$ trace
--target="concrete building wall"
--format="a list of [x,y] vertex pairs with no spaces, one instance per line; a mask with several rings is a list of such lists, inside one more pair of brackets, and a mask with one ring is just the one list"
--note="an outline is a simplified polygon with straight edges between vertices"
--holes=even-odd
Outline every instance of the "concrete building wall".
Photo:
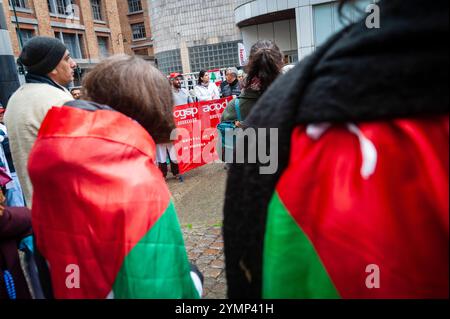
[[[200,59],[199,55],[203,55],[207,56],[208,52],[220,52],[224,48],[217,46],[224,43],[230,43],[241,41],[241,33],[234,22],[234,0],[180,0],[176,1],[168,0],[148,0],[150,10],[151,26],[153,33],[155,54],[158,59],[164,66],[162,71],[176,71],[166,67],[166,65],[181,65],[183,73],[189,73],[193,64],[192,57],[194,56]],[[201,53],[193,53],[192,48],[209,45],[206,50],[201,50]],[[236,57],[238,53],[236,49]],[[199,65],[196,61],[195,65]]]
[[287,54],[292,52],[296,52],[298,48],[297,39],[296,19],[291,19],[289,20],[284,20],[256,25],[247,26],[241,28],[244,45],[247,52],[250,52],[251,46],[259,40],[271,40],[275,42],[283,52]]
[[[335,0],[255,0],[251,1],[245,0],[235,0],[235,23],[241,28],[246,48],[250,47],[258,39],[266,38],[275,40],[280,47],[286,48],[290,46],[291,52],[296,50],[298,53],[298,58],[301,59],[311,53],[330,36],[341,29],[347,23],[357,20],[363,16],[366,6],[373,2],[372,0],[361,0],[356,3],[359,10],[348,6],[344,12],[348,19],[347,21],[340,19],[338,11],[338,2]],[[290,19],[290,23],[289,32],[286,26],[286,22],[283,16],[294,14],[295,30]],[[296,40],[292,39],[294,34],[296,35]]]

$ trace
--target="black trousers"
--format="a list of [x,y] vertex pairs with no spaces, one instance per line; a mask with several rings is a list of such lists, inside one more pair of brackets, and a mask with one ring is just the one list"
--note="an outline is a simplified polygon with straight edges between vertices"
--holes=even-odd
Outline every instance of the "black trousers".
[[[177,163],[172,162],[172,160],[170,160],[171,171],[173,175],[174,176],[180,175],[179,174],[179,167]],[[168,171],[168,167],[167,163],[159,163],[158,165],[165,179],[167,177]]]

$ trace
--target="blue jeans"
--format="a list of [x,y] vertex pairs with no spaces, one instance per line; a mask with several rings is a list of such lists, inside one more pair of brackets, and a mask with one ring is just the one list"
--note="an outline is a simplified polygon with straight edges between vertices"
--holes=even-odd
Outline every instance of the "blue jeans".
[[26,207],[25,202],[22,190],[16,173],[15,172],[10,174],[13,181],[9,183],[12,183],[12,187],[6,189],[6,205],[10,207]]

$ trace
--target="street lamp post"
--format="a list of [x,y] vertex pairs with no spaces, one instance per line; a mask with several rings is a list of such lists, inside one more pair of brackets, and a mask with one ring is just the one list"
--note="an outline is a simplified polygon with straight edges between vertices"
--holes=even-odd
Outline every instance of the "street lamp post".
[[10,38],[7,26],[6,18],[4,13],[3,4],[4,0],[0,0],[0,71],[0,101],[5,107],[9,99],[12,94],[19,88],[20,84],[19,79],[17,73],[17,69],[14,56]]

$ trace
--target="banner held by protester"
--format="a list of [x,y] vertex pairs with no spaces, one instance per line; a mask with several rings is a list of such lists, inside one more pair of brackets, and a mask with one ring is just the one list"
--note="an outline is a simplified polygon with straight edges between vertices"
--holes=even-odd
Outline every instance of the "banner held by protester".
[[175,107],[173,113],[177,129],[174,143],[177,153],[180,171],[181,174],[191,170],[216,161],[219,159],[216,149],[216,143],[218,135],[216,127],[220,122],[221,115],[227,106],[228,102],[232,100],[232,97],[183,105]]

